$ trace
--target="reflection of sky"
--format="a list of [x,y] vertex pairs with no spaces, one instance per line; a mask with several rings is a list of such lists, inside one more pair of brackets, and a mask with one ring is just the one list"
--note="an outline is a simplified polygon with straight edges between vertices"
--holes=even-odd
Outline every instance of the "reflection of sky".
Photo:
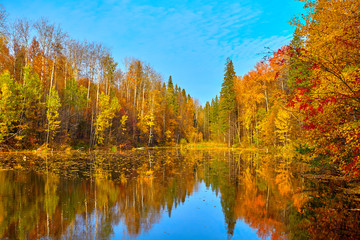
[[245,74],[262,58],[265,46],[275,49],[288,42],[292,35],[293,29],[288,23],[293,16],[300,13],[302,4],[293,0],[241,0],[236,1],[230,0],[217,1],[213,0],[180,0],[176,1],[154,0],[100,0],[94,1],[80,0],[76,1],[70,0],[8,0],[0,2],[4,5],[11,17],[27,17],[34,19],[44,16],[59,24],[76,39],[102,42],[106,46],[112,48],[115,59],[121,63],[124,57],[135,57],[149,63],[167,79],[169,75],[173,75],[173,81],[199,100],[203,104],[219,93],[223,77],[224,65],[228,56],[234,59],[235,69],[239,75]]
[[[183,204],[178,205],[177,208],[173,207],[170,219],[167,211],[163,211],[160,221],[152,226],[148,232],[138,236],[136,239],[208,239],[227,239],[227,232],[225,220],[220,201],[220,194],[216,195],[211,189],[207,189],[203,182],[198,185],[198,191],[194,191],[191,196],[188,196]],[[256,234],[256,230],[250,228],[247,224],[242,221],[237,221],[232,239],[259,239]],[[114,232],[113,239],[127,238],[126,227],[121,221],[120,224],[114,227]]]

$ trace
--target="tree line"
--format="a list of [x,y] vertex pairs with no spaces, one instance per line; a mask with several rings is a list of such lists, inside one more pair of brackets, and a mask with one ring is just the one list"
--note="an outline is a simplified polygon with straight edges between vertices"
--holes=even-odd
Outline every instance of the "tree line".
[[149,65],[136,58],[125,58],[124,63],[125,69],[120,69],[110,50],[100,43],[74,40],[59,26],[44,18],[33,22],[24,18],[9,22],[5,9],[1,9],[0,16],[0,119],[0,148],[4,150],[37,148],[41,146],[52,147],[70,146],[80,148],[93,148],[97,146],[134,146],[174,144],[182,142],[193,142],[202,139],[201,134],[196,131],[196,117],[199,107],[198,101],[194,99],[183,89],[173,83],[171,75],[166,85],[163,81],[162,76]]

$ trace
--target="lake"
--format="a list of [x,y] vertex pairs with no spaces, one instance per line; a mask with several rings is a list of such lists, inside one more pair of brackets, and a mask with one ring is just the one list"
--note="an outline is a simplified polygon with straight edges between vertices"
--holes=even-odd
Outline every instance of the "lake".
[[32,153],[0,154],[0,239],[7,239],[258,239],[356,239],[360,237],[359,221],[360,203],[358,183],[335,178],[324,178],[311,173],[307,165],[299,162],[292,156],[273,155],[269,153],[222,150],[196,150],[171,149],[163,150],[126,151],[119,153],[89,152],[55,153]]

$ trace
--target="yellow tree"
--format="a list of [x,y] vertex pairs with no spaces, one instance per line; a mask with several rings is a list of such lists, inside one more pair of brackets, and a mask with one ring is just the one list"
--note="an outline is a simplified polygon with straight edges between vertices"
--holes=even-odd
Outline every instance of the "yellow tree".
[[104,144],[104,142],[106,135],[106,130],[108,130],[112,125],[112,121],[115,116],[115,115],[119,108],[119,105],[117,97],[112,97],[114,98],[110,99],[110,96],[103,93],[101,93],[99,99],[99,113],[96,120],[95,127],[95,134],[97,139],[97,143],[100,144]]
[[53,139],[56,133],[59,131],[60,127],[60,122],[62,122],[58,120],[59,116],[59,111],[58,111],[61,106],[60,98],[58,94],[58,92],[55,88],[55,86],[53,86],[50,91],[47,98],[47,110],[46,114],[47,118],[47,131],[46,144],[49,144]]
[[262,90],[262,86],[256,82],[257,77],[257,73],[254,71],[250,71],[248,74],[242,77],[238,78],[235,84],[236,99],[239,106],[239,120],[241,124],[243,129],[244,134],[247,138],[247,142],[250,144],[256,143],[258,138],[258,129],[259,125],[257,117],[257,113],[260,105],[264,102],[264,94]]

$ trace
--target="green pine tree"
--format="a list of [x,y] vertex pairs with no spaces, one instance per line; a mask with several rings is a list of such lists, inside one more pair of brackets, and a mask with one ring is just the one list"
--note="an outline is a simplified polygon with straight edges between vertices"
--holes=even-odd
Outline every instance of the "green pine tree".
[[172,81],[172,77],[170,76],[168,80],[167,87],[167,91],[166,96],[169,107],[170,105],[173,109],[174,107],[175,101],[174,90],[174,86]]
[[304,87],[308,85],[309,84],[310,72],[310,68],[309,63],[306,62],[301,59],[302,57],[304,46],[304,41],[299,35],[295,34],[294,35],[292,40],[290,43],[291,50],[290,59],[289,69],[287,79],[287,84],[290,91],[291,93],[297,85],[297,87]]
[[234,121],[236,109],[235,93],[234,86],[235,73],[233,63],[231,59],[227,58],[226,66],[225,69],[224,80],[222,84],[222,88],[220,94],[220,108],[221,132],[225,135],[225,139],[227,142],[229,147],[232,145],[233,133],[232,125]]
[[220,127],[219,114],[219,100],[217,95],[214,99],[212,99],[210,110],[210,123],[211,135],[211,139],[214,140],[218,141],[219,140],[220,130],[219,125]]

